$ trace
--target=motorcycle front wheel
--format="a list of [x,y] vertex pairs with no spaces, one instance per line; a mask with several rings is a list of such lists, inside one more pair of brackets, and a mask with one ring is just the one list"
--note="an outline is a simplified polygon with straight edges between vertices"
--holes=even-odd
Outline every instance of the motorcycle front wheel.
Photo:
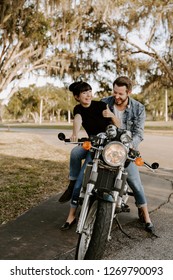
[[89,210],[84,226],[82,233],[79,235],[77,247],[76,252],[75,259],[80,260],[98,260],[102,258],[107,240],[110,226],[112,213],[112,203],[102,200],[95,200]]

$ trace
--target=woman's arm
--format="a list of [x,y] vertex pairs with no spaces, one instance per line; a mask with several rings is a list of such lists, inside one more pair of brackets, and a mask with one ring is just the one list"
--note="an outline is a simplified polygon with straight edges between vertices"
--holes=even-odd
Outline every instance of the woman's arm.
[[71,141],[74,142],[78,140],[78,136],[82,123],[82,119],[80,114],[76,114],[74,118],[73,125],[73,129],[72,136],[70,138]]

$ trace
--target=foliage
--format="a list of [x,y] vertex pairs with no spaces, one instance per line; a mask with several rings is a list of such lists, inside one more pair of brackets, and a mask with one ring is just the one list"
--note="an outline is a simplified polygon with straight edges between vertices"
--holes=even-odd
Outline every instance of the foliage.
[[150,90],[144,92],[139,94],[133,94],[132,97],[142,103],[145,107],[147,115],[147,119],[156,120],[165,120],[166,104],[166,92],[167,90],[167,103],[168,117],[171,121],[173,118],[173,90],[171,89],[166,90],[165,88],[163,87],[159,89],[156,86],[155,88],[151,87]]
[[1,70],[0,79],[0,88],[3,92],[11,82],[13,87],[11,95],[15,92],[22,77],[29,73],[40,75],[41,73],[47,76],[59,77],[65,83],[70,78],[75,81],[79,76],[88,81],[92,80],[97,81],[100,86],[101,90],[100,94],[107,93],[111,87],[112,81],[117,75],[127,75],[137,84],[143,87],[143,93],[149,86],[154,88],[157,82],[158,89],[171,88],[173,81],[172,67],[173,65],[173,42],[172,38],[173,26],[172,1],[166,0],[151,1],[133,0],[127,1],[110,0],[106,1],[100,0],[81,1],[57,0],[52,1],[44,0],[33,0],[29,1],[19,0],[12,1],[9,0],[5,1],[1,1],[0,32],[0,66]]
[[39,121],[40,111],[40,105],[41,99],[43,102],[42,114],[44,120],[51,120],[56,119],[58,115],[62,112],[64,116],[65,111],[70,110],[72,112],[75,102],[71,97],[71,93],[65,89],[55,87],[51,85],[46,85],[48,86],[38,88],[33,85],[28,88],[22,88],[17,91],[11,98],[6,108],[6,116],[13,118],[17,120],[25,121],[29,121],[29,119],[34,119],[35,123]]

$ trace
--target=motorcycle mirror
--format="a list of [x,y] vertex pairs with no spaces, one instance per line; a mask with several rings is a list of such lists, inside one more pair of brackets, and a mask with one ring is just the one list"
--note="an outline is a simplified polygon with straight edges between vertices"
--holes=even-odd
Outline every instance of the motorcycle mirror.
[[159,163],[155,162],[151,164],[152,169],[157,169],[159,167]]
[[66,140],[64,139],[66,138],[64,133],[59,133],[58,135],[58,139],[62,141]]

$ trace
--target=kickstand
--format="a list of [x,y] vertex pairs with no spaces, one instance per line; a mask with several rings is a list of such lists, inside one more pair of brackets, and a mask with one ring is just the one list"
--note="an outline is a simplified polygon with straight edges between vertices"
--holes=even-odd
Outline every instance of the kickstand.
[[115,219],[116,221],[118,226],[122,233],[126,235],[128,238],[132,239],[132,237],[125,232],[122,227],[119,221],[117,215]]

